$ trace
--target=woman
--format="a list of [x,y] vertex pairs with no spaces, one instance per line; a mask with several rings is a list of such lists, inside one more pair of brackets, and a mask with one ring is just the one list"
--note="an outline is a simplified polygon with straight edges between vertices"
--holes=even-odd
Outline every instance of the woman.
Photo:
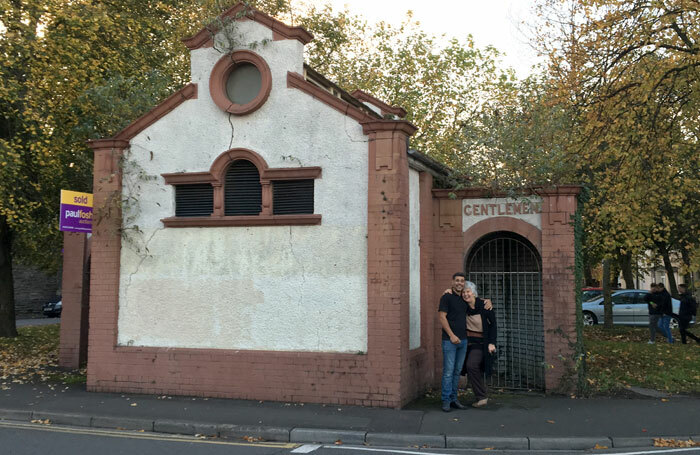
[[467,281],[463,292],[463,298],[467,303],[469,307],[467,319],[467,355],[461,375],[467,374],[473,391],[476,397],[477,401],[472,404],[473,407],[484,407],[488,402],[487,389],[483,375],[490,376],[492,371],[492,361],[496,351],[496,340],[497,334],[496,319],[493,310],[486,310],[482,299],[477,298],[477,289],[474,283]]

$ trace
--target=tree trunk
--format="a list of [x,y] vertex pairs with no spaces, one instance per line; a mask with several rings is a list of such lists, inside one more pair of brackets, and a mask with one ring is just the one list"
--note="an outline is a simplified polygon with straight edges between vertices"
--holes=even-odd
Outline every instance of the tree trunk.
[[611,289],[618,289],[621,287],[619,286],[620,266],[619,262],[617,259],[616,261],[609,263],[610,268],[609,273],[609,281]]
[[611,296],[610,280],[611,281],[610,259],[603,259],[603,275],[602,279],[604,303],[604,329],[613,329],[613,312]]
[[14,289],[12,270],[11,243],[11,234],[9,226],[6,223],[4,218],[0,216],[0,337],[17,337],[15,318]]
[[686,273],[683,274],[684,279],[684,283],[690,288],[694,288],[692,274],[688,268],[690,265],[690,254],[687,248],[685,247],[681,249],[681,254]]
[[595,286],[596,284],[595,280],[594,280],[592,272],[592,268],[587,264],[585,264],[583,268],[584,276],[584,280],[585,286]]
[[626,289],[635,289],[635,283],[634,276],[632,268],[632,256],[629,252],[621,256],[621,267]]
[[659,249],[661,251],[665,269],[668,277],[668,290],[674,298],[678,298],[678,294],[674,272],[669,253],[668,249],[665,246]]

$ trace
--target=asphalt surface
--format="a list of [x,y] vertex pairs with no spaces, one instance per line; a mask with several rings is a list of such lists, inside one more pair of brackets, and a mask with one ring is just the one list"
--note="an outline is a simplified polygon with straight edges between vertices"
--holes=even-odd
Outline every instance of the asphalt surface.
[[60,318],[34,318],[32,319],[16,319],[16,327],[36,326],[41,325],[60,324]]
[[596,446],[612,448],[651,447],[655,437],[700,441],[700,399],[687,397],[577,399],[536,395],[499,395],[492,398],[488,407],[443,413],[437,402],[419,401],[399,410],[393,409],[181,397],[87,392],[84,385],[64,386],[9,384],[0,393],[0,420],[23,422],[38,421],[82,427],[137,430],[168,434],[210,435],[229,440],[260,438],[267,441],[334,444],[337,440],[346,445],[480,449],[487,448],[517,450],[587,450]]
[[87,428],[47,424],[0,421],[0,440],[2,444],[1,454],[32,455],[39,453],[50,453],[54,455],[72,455],[76,453],[99,453],[103,455],[117,455],[139,453],[171,455],[215,455],[222,454],[253,455],[282,455],[303,454],[326,455],[383,455],[387,453],[399,455],[472,455],[478,453],[510,455],[560,455],[564,453],[600,453],[624,455],[638,455],[645,454],[658,455],[682,452],[686,455],[700,455],[700,447],[691,449],[664,448],[630,449],[615,449],[605,448],[574,450],[531,450],[527,449],[499,450],[490,447],[481,449],[459,449],[412,447],[404,448],[330,444],[235,441],[214,437],[172,435],[159,433]]

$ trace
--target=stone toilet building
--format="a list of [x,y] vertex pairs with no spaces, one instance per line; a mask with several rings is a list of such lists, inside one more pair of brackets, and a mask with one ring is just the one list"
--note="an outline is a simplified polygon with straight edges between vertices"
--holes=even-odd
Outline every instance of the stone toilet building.
[[500,324],[497,384],[503,387],[554,390],[565,370],[562,359],[572,353],[566,337],[575,337],[573,230],[569,222],[576,207],[577,187],[547,189],[517,200],[495,197],[478,190],[461,191],[452,199],[446,190],[433,189],[433,179],[447,173],[446,168],[408,147],[415,127],[403,119],[406,112],[360,91],[347,93],[303,63],[304,46],[314,38],[303,29],[289,26],[258,11],[243,12],[240,4],[227,11],[243,42],[226,54],[213,44],[225,31],[213,36],[207,29],[184,41],[191,52],[191,82],[114,137],[90,142],[95,153],[94,200],[102,221],[95,224],[92,236],[87,386],[89,390],[189,395],[400,407],[440,381],[441,357],[437,302],[455,271],[465,271],[479,286],[482,295],[493,298]]

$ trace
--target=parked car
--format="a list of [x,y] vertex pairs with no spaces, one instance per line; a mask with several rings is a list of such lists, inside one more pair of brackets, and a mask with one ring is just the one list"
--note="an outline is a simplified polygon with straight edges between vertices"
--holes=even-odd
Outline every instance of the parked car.
[[596,298],[601,297],[603,292],[602,287],[583,287],[582,290],[582,303]]
[[[612,292],[613,314],[613,324],[620,325],[628,325],[647,326],[649,322],[648,306],[643,297],[650,292],[647,290],[617,290]],[[604,312],[603,297],[601,296],[595,299],[582,303],[584,325],[589,325],[602,324],[604,321]],[[680,306],[680,301],[672,297],[672,308],[674,314],[678,314]],[[678,320],[674,317],[671,322],[671,328],[678,328]]]
[[43,309],[43,314],[48,317],[60,317],[62,310],[62,300],[57,302],[52,302],[44,304]]

